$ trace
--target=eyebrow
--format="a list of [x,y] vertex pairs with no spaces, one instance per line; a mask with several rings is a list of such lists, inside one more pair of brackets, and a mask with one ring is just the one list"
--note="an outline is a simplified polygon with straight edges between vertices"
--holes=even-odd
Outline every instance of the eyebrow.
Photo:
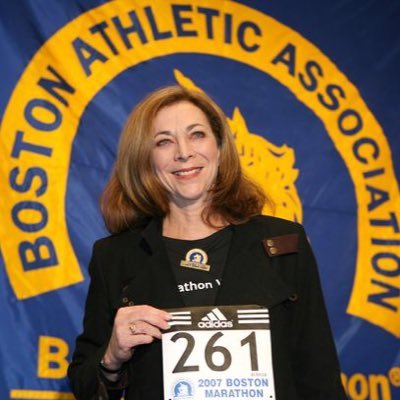
[[[203,124],[199,123],[195,123],[186,127],[186,129],[185,129],[187,132],[191,130],[195,127],[197,126],[206,127]],[[173,134],[169,131],[158,131],[160,132],[155,132],[157,133],[153,136],[155,137],[162,134],[171,136]]]

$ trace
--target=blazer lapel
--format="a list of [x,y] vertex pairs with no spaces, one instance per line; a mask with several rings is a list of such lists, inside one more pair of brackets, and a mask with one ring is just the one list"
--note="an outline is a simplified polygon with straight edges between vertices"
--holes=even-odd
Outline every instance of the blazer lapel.
[[250,222],[243,224],[234,226],[231,246],[226,263],[222,280],[222,285],[219,290],[216,301],[217,305],[230,304],[257,304],[264,305],[270,308],[288,298],[291,290],[279,276],[275,270],[277,260],[271,260],[265,253],[260,234],[254,231],[254,225]]
[[142,239],[141,246],[143,246],[145,256],[134,262],[140,262],[141,264],[138,269],[140,271],[129,285],[129,290],[132,294],[132,298],[135,304],[150,304],[157,307],[169,308],[182,307],[184,306],[182,299],[178,291],[176,280],[170,265],[169,261],[162,238],[161,219],[153,218],[142,232]]

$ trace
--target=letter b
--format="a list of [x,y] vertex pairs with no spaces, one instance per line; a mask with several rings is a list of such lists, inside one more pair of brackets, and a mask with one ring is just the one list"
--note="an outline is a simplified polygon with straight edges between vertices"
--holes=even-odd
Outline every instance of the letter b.
[[57,265],[58,261],[54,246],[51,240],[46,237],[40,237],[33,243],[25,241],[20,244],[19,249],[19,254],[25,271],[43,268]]
[[44,336],[39,336],[38,363],[38,377],[41,378],[60,379],[65,378],[67,374],[68,362],[66,358],[69,352],[68,345],[64,340],[56,337]]

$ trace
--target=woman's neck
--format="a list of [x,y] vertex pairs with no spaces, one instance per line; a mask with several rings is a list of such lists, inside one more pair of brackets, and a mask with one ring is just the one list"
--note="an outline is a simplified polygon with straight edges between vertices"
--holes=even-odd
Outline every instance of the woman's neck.
[[207,224],[203,221],[202,214],[203,209],[189,208],[181,209],[183,208],[176,208],[172,206],[168,215],[163,219],[163,236],[177,239],[192,240],[200,239],[211,235],[225,225],[222,221],[217,221],[213,224],[218,227],[213,227]]

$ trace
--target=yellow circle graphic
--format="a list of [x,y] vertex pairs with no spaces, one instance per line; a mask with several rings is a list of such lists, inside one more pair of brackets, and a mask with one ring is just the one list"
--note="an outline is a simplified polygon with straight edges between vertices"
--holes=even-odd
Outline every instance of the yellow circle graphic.
[[[180,1],[178,5],[169,0],[155,2],[147,0],[131,2],[116,0],[84,13],[54,34],[34,56],[21,77],[7,107],[1,127],[0,146],[2,161],[0,168],[0,184],[4,188],[0,201],[0,209],[3,219],[0,229],[1,248],[10,281],[17,298],[24,299],[82,281],[82,274],[69,238],[65,215],[65,199],[72,144],[82,115],[89,102],[102,88],[124,70],[154,58],[180,53],[197,53],[227,58],[250,66],[269,75],[286,87],[320,119],[348,170],[354,185],[358,210],[358,249],[353,288],[348,307],[348,312],[371,322],[400,337],[400,273],[399,227],[400,213],[399,189],[394,173],[390,148],[381,127],[363,100],[357,89],[325,54],[298,33],[265,14],[233,1]],[[232,117],[232,124],[239,125],[243,122],[238,115]]]

